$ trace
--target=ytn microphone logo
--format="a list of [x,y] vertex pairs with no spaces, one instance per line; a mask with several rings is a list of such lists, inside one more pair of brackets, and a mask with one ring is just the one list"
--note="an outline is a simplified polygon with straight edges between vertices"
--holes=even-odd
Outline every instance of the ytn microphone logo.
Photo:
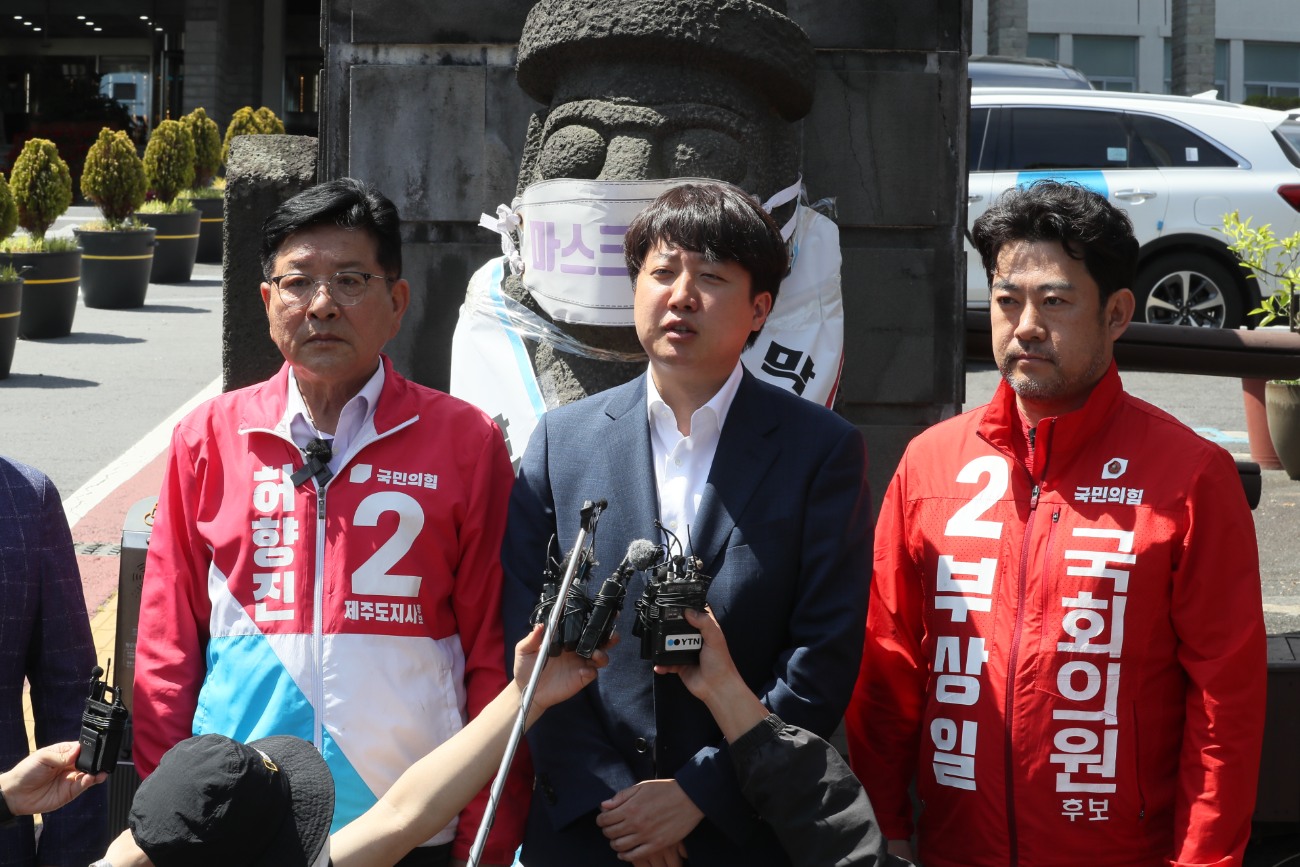
[[673,635],[665,636],[665,648],[668,650],[696,650],[702,648],[702,637],[698,634],[687,634],[685,635]]

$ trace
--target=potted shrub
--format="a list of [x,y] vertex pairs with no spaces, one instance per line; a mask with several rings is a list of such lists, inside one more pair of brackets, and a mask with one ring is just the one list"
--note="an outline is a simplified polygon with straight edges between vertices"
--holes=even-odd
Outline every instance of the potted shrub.
[[27,234],[13,236],[0,243],[0,265],[4,260],[23,273],[22,310],[19,320],[19,335],[32,340],[65,336],[70,333],[75,312],[80,274],[80,250],[72,238],[46,238],[46,233],[72,202],[71,172],[53,143],[44,139],[28,139],[14,164],[9,179],[9,187],[16,207],[18,224]]
[[95,308],[130,308],[143,306],[152,266],[155,230],[136,220],[132,214],[144,203],[146,182],[143,164],[128,133],[104,128],[88,151],[80,184],[82,194],[100,210],[103,219],[74,229],[83,250],[82,292],[87,306]]
[[168,119],[161,122],[154,130],[146,147],[143,160],[147,187],[155,198],[136,211],[137,218],[156,229],[156,243],[150,281],[166,283],[185,282],[190,280],[197,253],[200,213],[186,200],[177,198],[180,192],[193,186],[194,176],[195,148],[190,134],[180,122]]
[[254,111],[254,119],[260,134],[285,134],[286,129],[283,123],[270,108],[263,106]]
[[[1266,327],[1277,323],[1294,331],[1298,331],[1297,294],[1300,290],[1300,231],[1279,239],[1270,225],[1253,227],[1249,218],[1242,220],[1236,212],[1224,216],[1224,232],[1230,240],[1229,247],[1239,258],[1241,266],[1249,270],[1251,279],[1268,282],[1270,290],[1251,314],[1260,316],[1259,325]],[[1300,380],[1270,380],[1265,384],[1264,402],[1271,441],[1283,468],[1291,479],[1300,479]]]
[[207,116],[204,108],[200,107],[180,119],[189,132],[194,143],[195,152],[193,188],[182,193],[179,197],[188,201],[200,212],[200,232],[196,261],[206,263],[220,263],[222,258],[222,234],[224,214],[224,183],[219,182],[216,176],[222,165],[222,139],[217,124]]
[[[17,340],[21,305],[22,277],[11,263],[2,263],[0,267],[0,379],[8,377]],[[7,182],[0,173],[0,240],[8,238],[17,227],[17,210]]]
[[221,160],[224,165],[229,159],[230,142],[237,136],[262,133],[261,126],[257,120],[253,109],[248,105],[235,111],[225,132],[222,148]]
[[228,161],[230,144],[233,138],[241,135],[260,134],[284,134],[286,129],[282,121],[269,108],[264,106],[254,110],[248,105],[237,110],[233,115],[224,137],[221,158],[223,164]]

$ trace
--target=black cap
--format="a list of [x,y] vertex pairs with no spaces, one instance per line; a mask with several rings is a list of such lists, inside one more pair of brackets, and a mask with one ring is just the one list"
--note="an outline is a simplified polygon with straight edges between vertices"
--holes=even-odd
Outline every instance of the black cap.
[[272,736],[244,745],[222,735],[210,734],[190,738],[175,745],[164,755],[156,770],[142,783],[133,800],[129,824],[136,843],[157,867],[228,867],[233,864],[272,867],[311,867],[327,842],[334,808],[334,785],[323,757],[307,742],[291,736]]

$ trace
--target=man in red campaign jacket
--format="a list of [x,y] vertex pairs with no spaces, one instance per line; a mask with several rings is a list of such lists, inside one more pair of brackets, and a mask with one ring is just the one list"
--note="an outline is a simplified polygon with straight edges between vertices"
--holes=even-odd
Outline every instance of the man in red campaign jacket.
[[1134,312],[1133,282],[1138,249],[1128,218],[1101,196],[1075,185],[1044,181],[1007,193],[975,223],[974,239],[990,278],[993,351],[1004,380],[989,404],[935,426],[911,442],[889,487],[876,529],[873,578],[861,672],[847,718],[851,764],[866,788],[894,853],[911,855],[913,778],[923,806],[916,835],[925,867],[1240,865],[1254,804],[1264,716],[1265,646],[1255,529],[1230,455],[1166,413],[1124,393],[1111,351]]
[[[261,291],[272,336],[287,363],[268,381],[222,395],[196,409],[176,427],[150,544],[142,595],[134,698],[135,756],[142,773],[151,773],[166,749],[194,734],[219,733],[242,742],[290,734],[312,743],[326,760],[336,787],[334,831],[361,815],[417,760],[461,730],[507,683],[500,611],[501,575],[499,558],[513,473],[501,431],[483,412],[455,398],[405,380],[380,351],[399,329],[411,292],[402,272],[399,218],[392,203],[372,187],[347,178],[320,184],[280,205],[263,227]],[[486,803],[486,790],[452,823],[401,861],[402,866],[439,865],[467,857]],[[498,813],[484,863],[509,864],[522,836],[529,771],[520,765]]]

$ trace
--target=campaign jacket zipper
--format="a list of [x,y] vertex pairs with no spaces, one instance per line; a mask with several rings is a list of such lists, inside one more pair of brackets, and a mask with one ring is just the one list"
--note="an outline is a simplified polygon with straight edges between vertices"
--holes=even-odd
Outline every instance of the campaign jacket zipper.
[[329,483],[339,476],[362,451],[377,442],[392,435],[417,421],[419,417],[415,415],[407,421],[356,445],[340,464],[339,473],[331,476],[324,486],[318,485],[315,547],[316,557],[313,572],[313,661],[312,696],[314,726],[313,744],[319,750],[323,748],[323,730],[324,726],[322,709],[324,705],[323,669],[323,620],[324,568],[326,533],[326,494]]
[[313,588],[313,654],[312,703],[314,711],[313,744],[319,752],[323,750],[321,709],[324,701],[322,668],[323,662],[323,567],[325,550],[326,506],[327,481],[324,485],[317,482],[315,557]]
[[[1015,691],[1014,686],[1023,623],[1030,542],[1041,489],[1040,485],[1046,474],[1047,456],[1044,454],[1043,469],[1040,480],[1036,480],[1030,467],[1024,467],[1031,481],[1031,495],[1022,542],[1017,587],[1016,612],[1009,655],[1004,704],[1004,757],[1006,804],[1009,854],[1008,863],[1012,867],[1018,864],[1018,833],[1015,818],[1014,756],[1013,745],[1013,711]],[[1035,449],[1037,426],[1028,431],[1029,457],[1031,465],[1037,464]]]
[[[323,703],[323,616],[326,497],[327,482],[325,486],[317,485],[315,549],[315,563],[312,570],[313,582],[312,666],[313,744],[319,752],[323,746],[323,722],[321,710]],[[398,432],[419,420],[416,415],[382,433],[376,432],[375,436],[357,445],[340,465],[339,474],[367,447]],[[267,433],[286,442],[296,451],[301,451],[291,438],[276,430],[267,428],[247,428],[242,433]],[[331,475],[331,481],[338,475]]]

